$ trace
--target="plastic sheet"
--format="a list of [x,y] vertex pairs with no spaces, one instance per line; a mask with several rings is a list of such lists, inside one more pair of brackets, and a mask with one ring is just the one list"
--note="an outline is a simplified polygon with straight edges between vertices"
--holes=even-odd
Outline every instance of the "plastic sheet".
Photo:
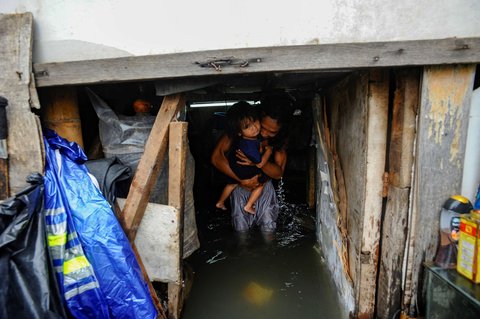
[[55,280],[55,276],[48,257],[48,252],[45,246],[45,225],[43,215],[43,179],[39,173],[30,176],[27,181],[33,185],[13,197],[3,202],[0,206],[0,272],[2,277],[0,288],[0,318],[65,318],[66,316]]
[[[48,130],[45,135],[46,163],[47,161],[45,182],[46,192],[46,208],[57,211],[63,208],[72,219],[73,225],[88,262],[92,265],[111,318],[156,318],[157,313],[152,301],[149,291],[128,240],[109,205],[98,189],[92,182],[84,164],[86,157],[80,147],[74,143],[69,143],[52,131]],[[50,200],[55,194],[57,199],[61,198],[63,203]],[[89,314],[89,318],[97,318],[96,314]],[[85,292],[80,290],[79,295]]]
[[[124,164],[130,167],[133,175],[137,167],[149,135],[155,121],[155,116],[140,114],[136,116],[124,116],[118,115],[97,95],[91,90],[87,88],[86,90],[92,104],[99,118],[99,132],[104,154],[106,158],[116,157]],[[184,208],[184,238],[183,257],[185,258],[191,255],[200,246],[198,238],[195,216],[193,190],[195,163],[192,155],[188,149],[187,151],[185,195]],[[167,204],[168,198],[168,156],[165,157],[163,167],[160,172],[158,179],[152,190],[149,201],[154,203]]]

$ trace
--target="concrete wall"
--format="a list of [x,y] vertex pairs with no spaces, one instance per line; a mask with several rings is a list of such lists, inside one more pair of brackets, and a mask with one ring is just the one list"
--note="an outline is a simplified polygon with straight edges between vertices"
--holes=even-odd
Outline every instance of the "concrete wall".
[[138,0],[134,2],[127,0],[61,0],[53,1],[31,0],[1,0],[0,13],[32,12],[34,17],[34,62],[54,62],[137,55],[144,55],[231,48],[290,45],[432,39],[452,37],[480,37],[480,0],[409,0],[397,1],[375,0],[300,0],[283,3],[253,0],[238,1],[232,0],[172,1]]

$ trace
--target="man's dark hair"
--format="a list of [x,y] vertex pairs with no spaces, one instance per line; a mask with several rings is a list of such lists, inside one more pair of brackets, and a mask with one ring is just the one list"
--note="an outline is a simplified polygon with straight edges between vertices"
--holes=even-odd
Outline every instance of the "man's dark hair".
[[257,109],[249,103],[244,101],[240,101],[231,106],[226,115],[226,132],[229,137],[233,140],[238,139],[242,131],[242,125],[244,121],[254,121],[261,120]]
[[267,116],[274,120],[276,120],[280,127],[280,129],[274,138],[270,138],[269,143],[274,149],[279,149],[287,147],[287,138],[291,116],[292,110],[292,102],[290,97],[284,94],[283,95],[276,94],[267,96],[261,101],[260,112],[261,117]]

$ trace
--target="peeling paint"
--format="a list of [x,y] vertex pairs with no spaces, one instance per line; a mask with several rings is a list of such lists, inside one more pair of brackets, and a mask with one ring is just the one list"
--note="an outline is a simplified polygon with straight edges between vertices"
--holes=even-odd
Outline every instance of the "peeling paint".
[[[455,125],[455,129],[454,134],[452,141],[452,143],[450,149],[450,162],[454,162],[458,157],[459,149],[459,144],[461,132],[459,131],[461,126],[461,122],[460,118],[457,118]],[[461,161],[457,160],[456,163],[457,167],[459,167],[460,169]]]
[[[444,139],[448,137],[451,141],[450,156],[449,161],[453,162],[457,160],[459,153],[460,130],[461,126],[460,120],[463,109],[463,105],[471,83],[468,76],[470,68],[467,66],[461,66],[454,68],[441,68],[429,69],[425,74],[429,87],[427,94],[427,102],[430,106],[428,117],[430,121],[428,129],[428,138],[433,140],[437,144],[442,144]],[[446,132],[453,132],[453,137],[449,137]],[[456,165],[461,165],[460,161],[457,161]]]

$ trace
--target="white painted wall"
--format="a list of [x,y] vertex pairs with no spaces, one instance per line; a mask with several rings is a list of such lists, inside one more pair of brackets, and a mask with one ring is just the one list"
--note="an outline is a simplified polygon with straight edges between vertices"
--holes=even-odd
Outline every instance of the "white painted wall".
[[480,128],[480,88],[478,88],[472,92],[472,99],[469,120],[468,133],[467,137],[465,155],[461,194],[467,197],[474,205],[476,200],[476,195],[480,185]]
[[169,1],[151,0],[0,0],[0,13],[32,12],[34,17],[34,62],[47,62],[168,53],[231,48],[310,44],[383,41],[429,39],[456,37],[480,37],[480,0],[297,0],[293,1],[253,0],[207,0],[199,1],[173,0]]

